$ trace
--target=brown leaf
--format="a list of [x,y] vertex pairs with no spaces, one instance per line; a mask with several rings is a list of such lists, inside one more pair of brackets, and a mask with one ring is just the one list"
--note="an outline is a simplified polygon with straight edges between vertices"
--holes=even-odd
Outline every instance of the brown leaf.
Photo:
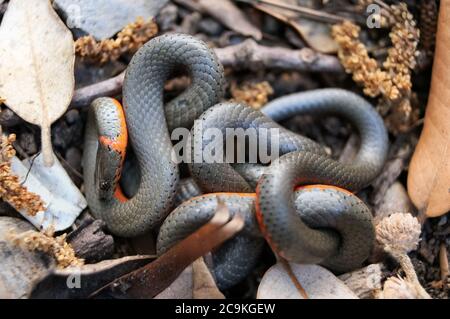
[[206,224],[172,248],[153,262],[139,269],[117,279],[92,294],[91,297],[106,296],[112,297],[145,298],[152,298],[168,287],[182,272],[187,267],[196,260],[235,235],[244,227],[244,219],[237,213],[230,221],[230,215],[228,209],[222,205],[217,211],[213,218]]
[[[289,25],[294,28],[311,48],[322,53],[336,53],[338,48],[336,43],[331,36],[331,29],[329,24],[322,22],[320,22],[298,16],[300,15],[293,11],[284,9],[269,5],[261,4],[255,5],[255,7],[260,10]],[[291,5],[296,5],[298,4],[297,0],[272,0],[269,2]],[[299,2],[303,5],[312,5],[311,1],[307,0],[303,0]]]
[[220,292],[210,271],[205,263],[203,258],[199,258],[184,270],[173,283],[162,292],[155,297],[155,299],[225,299],[224,295]]
[[160,293],[153,298],[155,299],[193,299],[193,273],[192,264],[182,271],[182,273],[165,289]]
[[198,258],[192,265],[193,271],[193,299],[224,299],[224,296],[219,290],[210,271],[202,258]]
[[46,165],[52,166],[54,158],[52,152],[50,132],[50,125],[65,112],[72,98],[74,87],[74,43],[70,32],[54,11],[49,0],[11,0],[2,21],[0,29],[0,80],[0,96],[6,99],[7,106],[24,119],[29,122],[40,126],[42,130],[42,147]]
[[231,0],[213,0],[215,1],[207,0],[175,0],[174,2],[187,7],[195,11],[209,14],[230,29],[243,35],[252,37],[256,40],[262,40],[262,35],[261,31],[250,23],[248,19]]
[[435,217],[443,215],[450,210],[450,90],[450,2],[442,1],[440,7],[438,26],[437,39],[431,87],[422,134],[410,164],[408,179],[408,193],[416,207],[428,217]]

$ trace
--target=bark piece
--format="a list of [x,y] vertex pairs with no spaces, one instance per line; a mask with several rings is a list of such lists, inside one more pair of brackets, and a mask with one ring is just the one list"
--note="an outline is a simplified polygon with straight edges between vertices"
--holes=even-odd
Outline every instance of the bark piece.
[[100,220],[89,219],[91,220],[86,220],[75,230],[68,234],[67,241],[73,248],[77,257],[84,259],[86,263],[96,263],[111,257],[114,251],[114,238],[110,235],[106,235],[103,231],[106,224]]

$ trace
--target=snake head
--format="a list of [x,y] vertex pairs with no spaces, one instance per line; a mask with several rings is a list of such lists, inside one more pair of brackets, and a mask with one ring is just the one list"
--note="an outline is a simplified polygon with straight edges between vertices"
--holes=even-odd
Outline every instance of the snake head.
[[100,142],[97,152],[97,158],[95,170],[94,177],[98,192],[99,198],[105,200],[109,200],[113,198],[116,187],[120,177],[121,168],[122,164],[122,158],[120,154],[110,147]]

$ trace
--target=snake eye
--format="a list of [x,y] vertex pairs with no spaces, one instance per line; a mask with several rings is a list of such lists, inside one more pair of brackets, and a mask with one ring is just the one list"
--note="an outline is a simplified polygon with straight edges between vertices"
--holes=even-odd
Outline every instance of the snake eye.
[[99,186],[101,190],[108,190],[110,187],[110,183],[105,181],[102,182],[101,181]]

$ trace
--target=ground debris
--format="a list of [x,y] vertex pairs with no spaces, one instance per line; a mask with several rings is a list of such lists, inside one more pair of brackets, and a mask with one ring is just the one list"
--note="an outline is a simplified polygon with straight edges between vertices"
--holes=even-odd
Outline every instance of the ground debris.
[[107,39],[99,42],[92,36],[85,36],[78,39],[75,43],[76,53],[87,62],[104,64],[109,61],[115,61],[121,57],[124,53],[134,53],[145,43],[158,33],[158,27],[153,19],[146,21],[143,18],[139,17],[135,22],[128,25],[119,33],[115,39]]
[[11,164],[11,159],[15,156],[16,152],[12,145],[16,138],[17,137],[13,134],[6,137],[2,135],[0,166],[0,195],[2,199],[9,202],[17,208],[15,209],[26,209],[29,215],[33,216],[40,211],[45,210],[44,204],[40,197],[36,194],[29,192],[26,187],[19,182],[19,177],[12,173]]
[[269,100],[269,96],[273,95],[273,89],[267,81],[262,81],[264,82],[252,83],[247,82],[239,85],[235,82],[232,83],[230,88],[231,94],[235,102],[241,102],[253,107],[253,108],[258,109],[265,105]]

